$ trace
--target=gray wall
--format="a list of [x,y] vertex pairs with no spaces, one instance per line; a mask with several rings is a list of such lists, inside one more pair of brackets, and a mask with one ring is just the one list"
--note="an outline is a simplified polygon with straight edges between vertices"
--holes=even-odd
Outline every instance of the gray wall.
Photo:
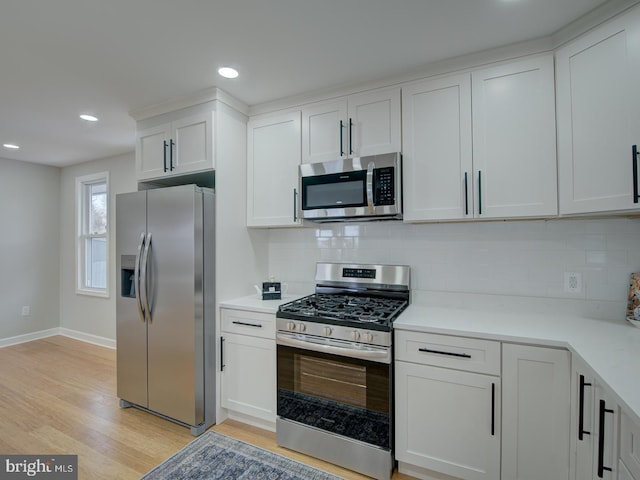
[[[59,273],[59,198],[60,170],[56,168],[12,160],[0,159],[0,219],[3,228],[0,234],[0,339],[23,335],[59,326],[59,291],[58,287]],[[23,306],[30,306],[30,316],[21,316]]]
[[[134,156],[133,152],[123,155],[84,163],[63,168],[61,172],[60,185],[60,228],[59,232],[60,244],[59,252],[60,262],[60,273],[59,277],[60,289],[60,327],[86,334],[88,341],[93,336],[100,337],[94,340],[100,342],[104,339],[115,339],[116,291],[115,260],[115,196],[119,193],[137,190]],[[108,171],[110,192],[109,207],[109,284],[110,295],[108,299],[76,293],[75,268],[76,264],[75,237],[76,233],[75,214],[75,177]]]

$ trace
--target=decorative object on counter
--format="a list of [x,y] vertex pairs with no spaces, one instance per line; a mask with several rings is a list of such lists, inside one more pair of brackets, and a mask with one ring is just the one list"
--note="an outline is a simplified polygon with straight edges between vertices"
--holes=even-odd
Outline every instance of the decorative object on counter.
[[261,478],[279,480],[344,480],[343,478],[317,469],[277,454],[209,430],[143,476],[140,480],[220,480],[224,479],[251,480]]
[[275,277],[271,276],[269,282],[263,282],[261,290],[257,285],[253,285],[259,296],[261,296],[263,300],[279,300],[282,298],[282,294],[286,292],[288,288],[288,284],[275,281]]
[[635,326],[640,327],[640,273],[633,273],[631,275],[629,291],[628,297],[627,318],[628,321]]

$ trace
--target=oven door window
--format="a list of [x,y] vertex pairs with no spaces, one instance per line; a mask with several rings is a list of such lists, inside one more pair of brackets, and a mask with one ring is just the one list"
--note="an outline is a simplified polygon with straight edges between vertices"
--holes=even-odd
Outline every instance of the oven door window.
[[357,207],[366,205],[366,170],[335,174],[321,175],[302,178],[302,187],[303,195],[302,210]]
[[390,365],[278,345],[278,389],[277,412],[279,416],[300,423],[385,448],[390,448],[391,436],[390,414],[391,410]]

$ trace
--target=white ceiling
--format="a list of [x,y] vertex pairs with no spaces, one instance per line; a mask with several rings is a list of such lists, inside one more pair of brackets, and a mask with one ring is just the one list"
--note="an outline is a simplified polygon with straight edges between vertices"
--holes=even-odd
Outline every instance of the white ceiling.
[[[0,157],[61,166],[133,151],[136,125],[127,112],[218,86],[250,106],[300,93],[393,76],[440,60],[552,34],[604,2],[604,0],[54,0],[2,0],[0,15],[0,143],[18,143],[22,148],[15,152],[0,147]],[[232,65],[240,71],[239,79],[222,79],[215,71],[222,65]],[[80,113],[92,113],[101,119],[93,125],[79,120]]]

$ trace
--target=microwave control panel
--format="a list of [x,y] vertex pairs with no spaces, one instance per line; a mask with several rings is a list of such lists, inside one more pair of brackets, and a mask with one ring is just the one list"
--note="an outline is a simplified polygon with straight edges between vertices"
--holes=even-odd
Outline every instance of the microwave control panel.
[[394,205],[395,201],[394,182],[394,167],[387,167],[383,168],[374,169],[374,205]]

